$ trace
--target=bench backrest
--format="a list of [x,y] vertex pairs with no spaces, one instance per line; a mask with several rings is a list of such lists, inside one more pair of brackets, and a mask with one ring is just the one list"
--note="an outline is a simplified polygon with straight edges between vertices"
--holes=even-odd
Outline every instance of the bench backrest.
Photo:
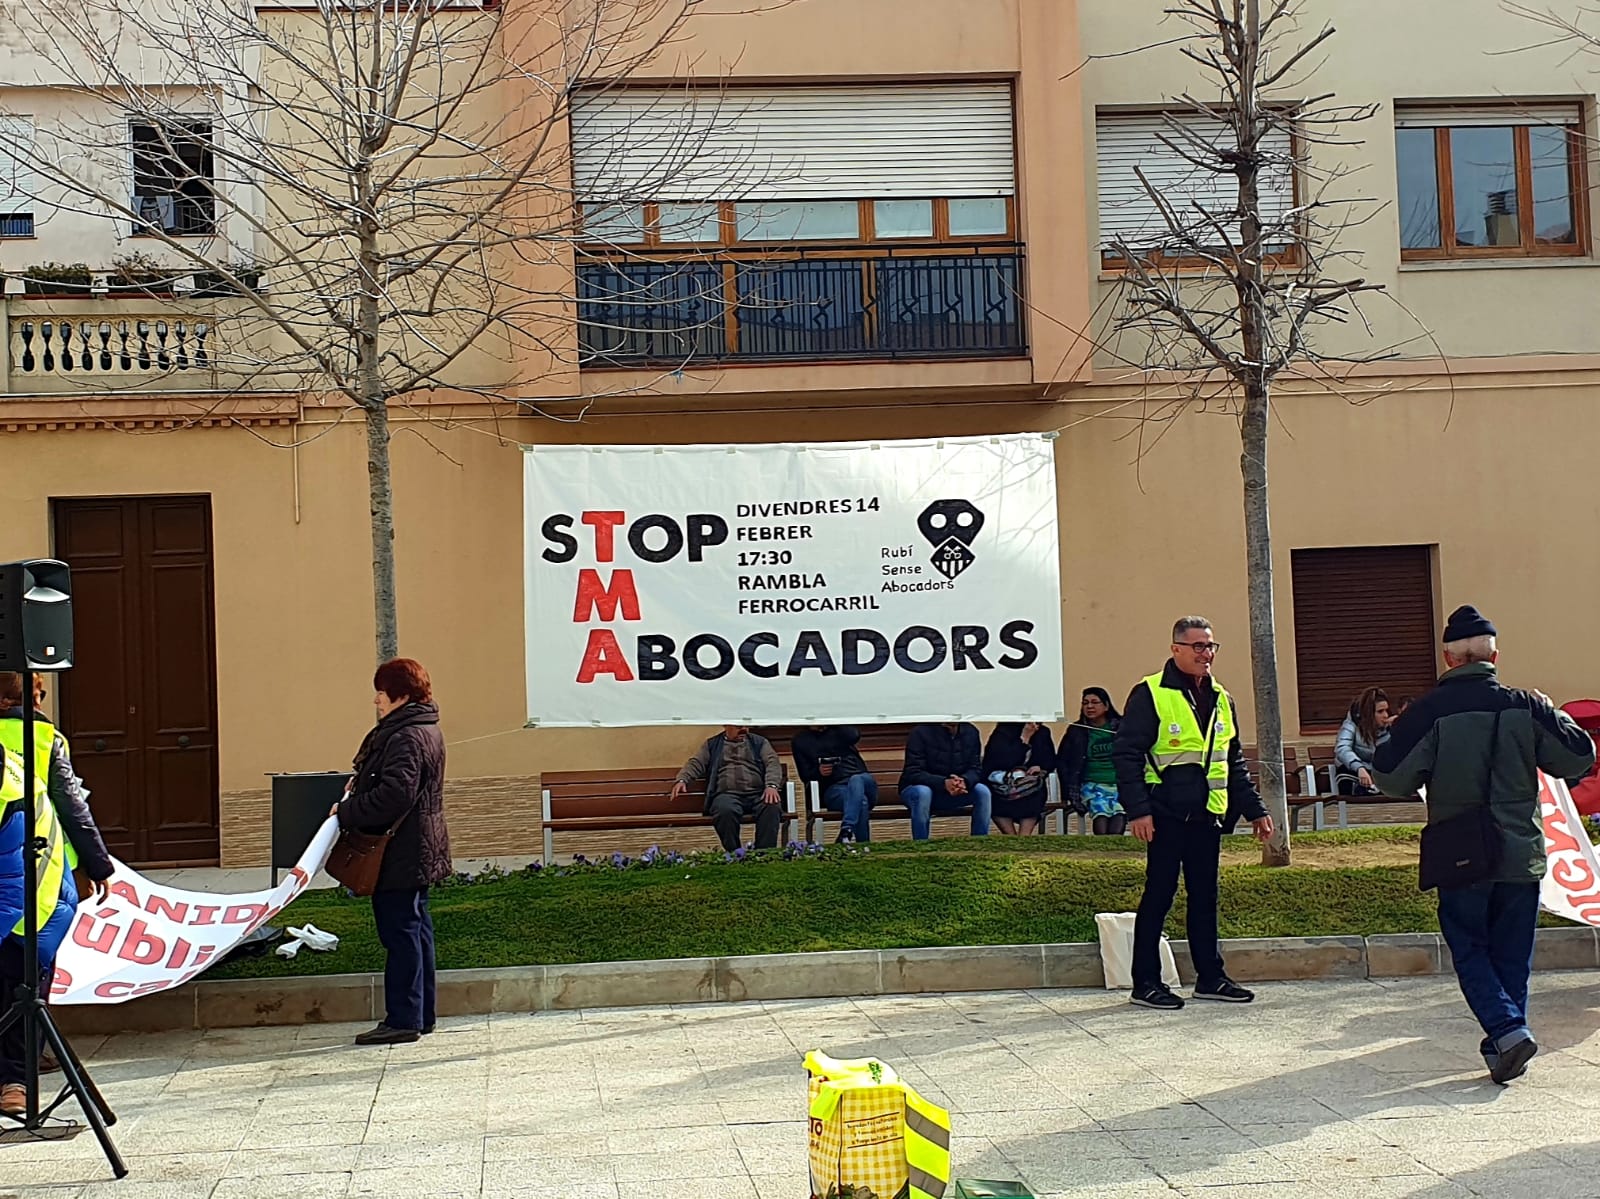
[[[677,768],[652,767],[633,770],[546,772],[542,775],[542,787],[550,793],[550,815],[552,819],[612,816],[701,815],[705,805],[704,783],[693,784],[683,796],[672,798],[670,794],[677,777]],[[784,768],[784,782],[788,780],[788,769]]]
[[[1285,784],[1286,794],[1290,797],[1298,797],[1304,794],[1303,764],[1299,758],[1297,747],[1287,744],[1284,749]],[[1259,750],[1257,746],[1243,746],[1242,750],[1245,758],[1247,770],[1253,783],[1259,788],[1261,780]]]

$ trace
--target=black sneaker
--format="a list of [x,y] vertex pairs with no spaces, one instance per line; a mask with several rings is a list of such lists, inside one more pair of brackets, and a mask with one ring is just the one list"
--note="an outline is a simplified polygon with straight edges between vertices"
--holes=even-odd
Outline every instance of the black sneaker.
[[365,1046],[413,1043],[419,1040],[422,1034],[418,1029],[402,1029],[389,1026],[385,1023],[380,1023],[372,1029],[355,1037],[355,1044]]
[[1133,991],[1130,1002],[1135,1005],[1158,1010],[1169,1011],[1181,1010],[1185,1005],[1183,1000],[1164,985],[1157,984],[1152,986],[1136,987]]
[[1197,983],[1192,992],[1192,999],[1242,1004],[1252,1003],[1256,995],[1251,991],[1240,986],[1224,975],[1220,979],[1208,984]]
[[1502,1085],[1525,1074],[1529,1063],[1538,1051],[1537,1042],[1530,1036],[1498,1054],[1497,1059],[1491,1063],[1490,1076],[1495,1083]]

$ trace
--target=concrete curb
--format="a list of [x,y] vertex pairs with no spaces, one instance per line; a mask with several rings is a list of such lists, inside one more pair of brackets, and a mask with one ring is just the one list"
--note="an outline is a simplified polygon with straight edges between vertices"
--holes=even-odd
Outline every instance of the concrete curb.
[[[651,1005],[976,991],[1105,987],[1096,943],[848,951],[597,963],[442,971],[437,978],[440,1016]],[[380,973],[199,981],[176,990],[118,1005],[54,1007],[58,1021],[68,1032],[94,1034],[373,1021],[383,1015],[383,987]],[[1450,953],[1437,933],[1354,937],[1266,938],[1225,941],[1229,973],[1240,982],[1296,981],[1426,976],[1450,972]],[[1576,927],[1538,930],[1534,967],[1539,970],[1600,969],[1600,930]],[[1186,942],[1176,941],[1172,947],[1185,983],[1194,981]]]

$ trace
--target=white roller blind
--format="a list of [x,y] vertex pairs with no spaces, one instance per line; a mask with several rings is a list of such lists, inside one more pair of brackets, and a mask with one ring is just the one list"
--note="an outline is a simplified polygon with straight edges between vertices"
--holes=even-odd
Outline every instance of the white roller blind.
[[[1173,149],[1187,144],[1160,114],[1098,114],[1096,122],[1099,244],[1107,248],[1120,239],[1132,247],[1160,242],[1169,236],[1169,226],[1134,169],[1142,169],[1150,184],[1168,200],[1185,226],[1196,224],[1202,212],[1225,217],[1237,208],[1238,188],[1236,176],[1211,172],[1196,166]],[[1262,216],[1267,221],[1282,220],[1294,205],[1290,137],[1287,130],[1274,130],[1262,146],[1272,160],[1261,176]],[[1233,143],[1233,134],[1221,122],[1181,115],[1184,125],[1214,147],[1225,148]],[[1225,223],[1237,229],[1237,219]]]
[[572,119],[575,183],[579,200],[840,199],[947,196],[1008,196],[1015,192],[1012,100],[1009,85],[984,83],[783,88],[671,89],[622,88],[576,96]]
[[31,210],[33,202],[29,182],[32,174],[17,157],[31,151],[34,138],[34,126],[31,117],[9,114],[0,114],[0,213]]
[[1527,125],[1578,125],[1583,121],[1581,104],[1513,104],[1506,105],[1396,105],[1395,124],[1400,128],[1431,128],[1443,126],[1466,127],[1495,127]]

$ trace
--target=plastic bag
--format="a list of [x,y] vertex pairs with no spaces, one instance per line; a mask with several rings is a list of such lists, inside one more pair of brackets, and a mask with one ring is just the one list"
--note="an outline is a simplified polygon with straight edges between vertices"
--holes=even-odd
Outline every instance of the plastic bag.
[[888,1199],[904,1195],[914,1199],[943,1194],[950,1177],[950,1121],[948,1111],[925,1100],[897,1077],[892,1068],[875,1059],[835,1060],[815,1050],[805,1057],[808,1075],[809,1159],[812,1194],[820,1197],[850,1187]]
[[[1136,913],[1098,913],[1096,917],[1098,936],[1107,989],[1132,989],[1131,974]],[[1160,945],[1163,982],[1169,987],[1178,987],[1180,980],[1175,961],[1168,938],[1163,933]]]

